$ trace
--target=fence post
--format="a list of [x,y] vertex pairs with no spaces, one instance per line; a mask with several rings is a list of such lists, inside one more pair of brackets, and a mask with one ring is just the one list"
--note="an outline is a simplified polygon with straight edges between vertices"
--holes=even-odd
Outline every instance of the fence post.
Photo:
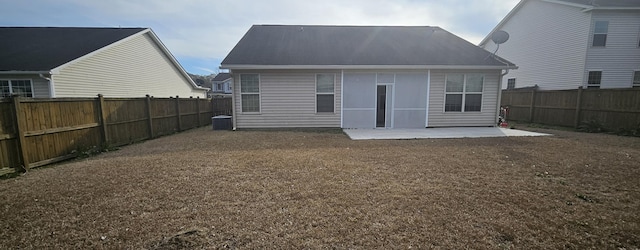
[[529,114],[529,122],[532,123],[534,122],[534,117],[535,101],[536,97],[537,85],[533,87],[531,93],[531,98]]
[[182,131],[181,124],[180,106],[180,101],[179,96],[176,96],[176,104],[177,122],[177,127],[178,131]]
[[580,122],[580,118],[582,102],[583,87],[581,85],[578,89],[577,95],[576,110],[575,114],[574,127],[577,129],[579,126]]
[[147,94],[146,97],[146,108],[147,118],[147,123],[149,134],[149,139],[151,139],[154,137],[153,128],[153,119],[151,109],[151,99],[150,95]]
[[25,128],[23,113],[22,115],[21,98],[19,95],[13,95],[12,98],[14,110],[14,117],[15,121],[17,138],[18,146],[18,151],[20,163],[22,163],[21,170],[25,172],[28,171],[30,162],[28,158],[26,145],[25,134],[26,126]]
[[200,121],[200,115],[201,117],[200,112],[200,100],[199,96],[195,98],[196,105],[197,121],[197,127],[200,127],[201,126]]
[[103,144],[103,147],[106,148],[108,147],[108,130],[107,117],[105,113],[105,105],[104,98],[102,94],[98,94],[99,113],[101,122],[101,132]]

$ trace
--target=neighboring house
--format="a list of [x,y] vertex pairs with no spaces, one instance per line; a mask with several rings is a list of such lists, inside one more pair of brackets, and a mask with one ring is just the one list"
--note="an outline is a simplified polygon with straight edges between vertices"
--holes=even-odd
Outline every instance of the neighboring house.
[[184,97],[206,97],[206,89],[196,85],[151,29],[143,28],[73,28],[51,27],[0,27],[0,98],[18,94],[26,97],[43,98],[70,97],[94,97],[99,94],[109,97],[142,97],[147,94],[157,97],[179,96]]
[[517,68],[514,64],[497,60],[486,51],[438,27],[356,26],[254,25],[244,36],[222,62],[221,68],[230,70],[233,79],[234,126],[238,128],[283,127],[399,128],[416,128],[454,126],[494,126],[496,122],[500,89],[499,83],[502,70]]
[[211,92],[213,95],[220,94],[231,94],[232,92],[232,84],[233,86],[232,80],[233,80],[230,73],[220,73],[216,75],[212,81],[212,85]]
[[640,0],[522,0],[493,30],[479,45],[492,53],[497,47],[490,39],[493,33],[502,29],[511,35],[508,42],[499,46],[497,54],[510,60],[518,65],[519,69],[504,76],[503,87],[509,89],[538,85],[542,90],[575,89],[579,87],[598,88],[621,88],[640,87]]

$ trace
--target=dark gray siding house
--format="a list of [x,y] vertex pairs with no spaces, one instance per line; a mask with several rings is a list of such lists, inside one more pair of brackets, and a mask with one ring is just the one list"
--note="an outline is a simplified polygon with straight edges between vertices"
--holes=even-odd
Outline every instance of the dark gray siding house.
[[518,68],[512,63],[494,56],[488,52],[438,27],[362,26],[253,25],[222,62],[221,68],[230,70],[233,79],[234,126],[238,128],[283,127],[397,128],[416,128],[454,126],[495,126],[498,109],[502,70]]

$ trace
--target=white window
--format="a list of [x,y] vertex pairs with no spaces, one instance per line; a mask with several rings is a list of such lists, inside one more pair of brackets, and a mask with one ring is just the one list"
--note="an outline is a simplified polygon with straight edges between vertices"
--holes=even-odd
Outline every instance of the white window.
[[633,77],[633,87],[640,87],[640,71],[635,71]]
[[588,77],[587,88],[600,88],[601,81],[602,75],[602,71],[589,71],[588,73]]
[[594,30],[592,44],[593,47],[602,47],[606,46],[607,37],[609,21],[596,21],[594,26]]
[[515,89],[516,79],[517,78],[509,78],[507,81],[507,89]]
[[10,97],[13,95],[18,95],[24,97],[33,97],[33,89],[31,80],[0,80],[0,98]]
[[333,113],[335,100],[334,96],[335,82],[335,74],[316,74],[316,113],[322,113],[326,112],[329,113]]
[[482,101],[482,96],[484,76],[479,74],[446,74],[445,101],[445,112],[477,112],[481,111]]
[[260,80],[259,74],[241,74],[240,77],[241,98],[242,112],[260,112]]

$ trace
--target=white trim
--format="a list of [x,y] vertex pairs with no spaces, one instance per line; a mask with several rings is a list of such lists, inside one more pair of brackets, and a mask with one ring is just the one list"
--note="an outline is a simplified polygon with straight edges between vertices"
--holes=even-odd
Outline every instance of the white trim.
[[[445,73],[444,92],[444,98],[443,113],[467,113],[465,112],[474,113],[482,113],[483,109],[484,98],[484,94],[485,82],[486,74],[482,73],[457,73],[454,72],[450,73]],[[447,92],[446,88],[447,84],[447,80],[448,76],[455,74],[463,74],[463,88],[462,92]],[[461,94],[462,96],[461,111],[446,111],[446,97],[448,93],[451,94]],[[478,75],[482,76],[482,90],[479,92],[466,92],[467,75]],[[480,94],[481,96],[480,111],[465,111],[466,94]]]
[[228,65],[223,65],[219,67],[222,69],[239,70],[252,69],[250,70],[273,69],[315,69],[319,70],[332,69],[347,69],[378,70],[382,69],[395,70],[399,69],[410,70],[416,69],[420,70],[435,69],[447,69],[470,70],[480,70],[503,69],[517,69],[517,66],[508,66],[504,65],[498,66],[476,65],[247,65],[235,65],[232,64]]
[[[236,113],[237,115],[236,106],[236,99],[235,95],[240,93],[238,92],[240,91],[232,91],[231,98],[232,96],[232,128],[233,126],[232,130],[235,131],[237,128],[237,118]],[[231,70],[228,72],[231,74],[232,78],[232,84],[234,85],[233,87],[235,88],[235,79]],[[238,79],[240,78],[239,76]]]
[[341,78],[340,87],[341,91],[340,102],[340,127],[343,128],[344,128],[344,70],[341,70]]
[[[315,90],[315,97],[314,95],[315,102],[314,100],[315,113],[316,115],[320,114],[321,115],[335,114],[336,110],[336,98],[335,94],[336,84],[336,74],[334,73],[317,73],[313,76],[315,76],[315,86],[314,84]],[[318,109],[317,100],[318,95],[333,95],[333,110],[330,112],[318,112]],[[330,92],[319,92],[317,91],[318,85],[318,75],[332,75],[333,77],[333,92],[329,93]]]
[[375,108],[346,108],[343,110],[354,111],[373,111],[371,110],[375,111],[377,109]]
[[543,0],[541,1],[552,3],[558,4],[575,7],[587,9],[592,9],[593,7],[594,6],[581,4],[567,2],[563,1],[553,0]]
[[[261,90],[262,92],[261,83],[261,74],[259,73],[242,73],[240,74],[239,75],[239,86],[240,88],[238,92],[240,96],[240,113],[243,114],[250,114],[248,115],[255,114],[261,114],[262,108],[262,99]],[[257,94],[259,102],[258,107],[258,111],[246,112],[242,111],[243,106],[242,105],[242,96],[244,92],[242,90],[242,75],[257,75],[258,77],[258,92],[250,92],[244,93],[250,95]]]
[[426,105],[425,124],[425,128],[428,127],[429,113],[429,105],[430,95],[431,75],[431,70],[428,70],[427,73],[427,86],[426,101]]
[[31,90],[31,96],[26,98],[35,98],[35,90],[33,86],[33,79],[31,78],[0,78],[1,81],[7,81],[9,85],[8,84],[10,96],[15,94],[13,90],[13,85],[12,81],[25,81],[25,80],[29,81]]
[[12,70],[8,71],[0,71],[0,75],[11,74],[11,75],[22,74],[30,75],[33,74],[50,74],[50,72],[48,71],[21,71]]

